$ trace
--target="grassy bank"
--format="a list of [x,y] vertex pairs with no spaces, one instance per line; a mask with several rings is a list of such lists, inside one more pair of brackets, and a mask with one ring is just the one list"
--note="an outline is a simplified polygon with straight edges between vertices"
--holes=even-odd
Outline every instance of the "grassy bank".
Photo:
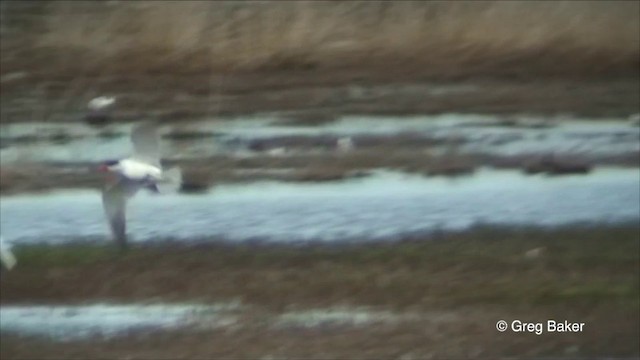
[[[117,256],[111,246],[92,245],[36,246],[18,247],[16,251],[20,262],[18,268],[2,279],[2,303],[20,302],[81,301],[104,299],[126,301],[152,298],[174,301],[241,299],[246,302],[279,309],[291,304],[322,306],[334,304],[357,304],[389,306],[398,308],[489,304],[511,306],[536,306],[540,305],[585,306],[615,303],[628,309],[638,308],[639,229],[634,226],[589,229],[567,228],[553,230],[478,228],[456,234],[436,235],[432,241],[409,241],[397,244],[310,245],[299,247],[260,244],[240,245],[214,243],[189,246],[169,243],[142,246],[123,256]],[[538,249],[539,255],[526,255],[531,249]]]

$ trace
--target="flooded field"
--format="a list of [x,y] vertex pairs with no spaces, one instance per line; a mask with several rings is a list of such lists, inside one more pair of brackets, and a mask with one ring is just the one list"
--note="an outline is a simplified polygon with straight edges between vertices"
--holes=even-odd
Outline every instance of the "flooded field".
[[[591,158],[640,153],[640,126],[636,119],[624,118],[581,120],[570,117],[502,116],[445,114],[436,116],[384,117],[349,116],[319,125],[284,125],[282,116],[270,115],[223,120],[183,122],[165,126],[163,131],[165,139],[164,153],[167,159],[179,160],[205,158],[218,155],[246,157],[260,155],[276,148],[283,148],[282,156],[315,154],[335,151],[337,140],[348,136],[356,149],[365,151],[392,141],[395,150],[410,149],[419,153],[430,151],[436,153],[450,150],[454,145],[457,152],[464,153],[508,156],[553,153]],[[5,165],[24,162],[86,163],[125,156],[130,152],[129,134],[133,124],[110,125],[106,127],[96,127],[75,122],[71,123],[14,123],[0,124],[0,158]]]
[[[118,122],[102,126],[73,123],[0,123],[1,180],[0,227],[4,241],[14,246],[19,265],[1,276],[0,319],[3,358],[45,358],[52,354],[83,358],[90,355],[187,358],[241,354],[252,358],[366,355],[422,359],[445,357],[479,358],[500,354],[573,355],[588,354],[637,354],[637,310],[638,222],[640,218],[640,131],[637,116],[585,120],[566,116],[502,116],[447,114],[432,116],[347,116],[311,124],[292,123],[278,113],[225,119],[163,123],[163,159],[184,168],[188,185],[198,190],[162,195],[140,192],[128,207],[128,235],[135,245],[129,254],[116,257],[104,216],[99,189],[103,180],[91,170],[97,162],[129,155],[132,123]],[[534,319],[565,319],[588,323],[586,333],[543,339],[495,332],[496,319],[523,319],[523,313]]]
[[[640,352],[640,102],[638,3],[628,2],[200,2],[2,2],[0,93],[0,233],[17,257],[16,267],[0,273],[0,359],[361,359],[638,358]],[[132,245],[127,252],[117,252],[105,218],[99,192],[106,180],[95,165],[131,154],[130,132],[137,124],[148,119],[162,124],[161,165],[183,169],[182,186],[176,194],[138,193],[127,207],[127,231]],[[541,324],[551,321],[584,324],[581,332],[498,330],[499,322]]]
[[[347,116],[314,124],[288,122],[285,115],[269,114],[212,120],[165,122],[161,129],[163,136],[162,156],[165,164],[180,166],[184,172],[183,192],[201,193],[223,184],[249,183],[266,180],[294,182],[320,182],[347,179],[369,175],[382,169],[428,176],[453,176],[468,175],[483,167],[518,170],[528,174],[585,174],[600,166],[616,166],[638,168],[640,153],[640,129],[636,115],[622,118],[602,118],[586,120],[567,116],[494,116],[451,113],[433,116]],[[125,157],[131,152],[129,134],[135,123],[114,123],[103,126],[93,126],[80,123],[27,123],[0,123],[0,156],[3,166],[0,176],[0,193],[4,195],[47,190],[101,188],[102,180],[95,168],[100,161]]]

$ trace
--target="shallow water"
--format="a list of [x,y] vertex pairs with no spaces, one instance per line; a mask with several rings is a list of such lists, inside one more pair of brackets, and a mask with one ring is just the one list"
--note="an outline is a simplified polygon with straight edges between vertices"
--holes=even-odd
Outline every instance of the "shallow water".
[[[496,116],[477,115],[446,114],[433,116],[376,117],[366,116],[345,116],[336,121],[316,126],[287,126],[278,124],[279,118],[273,115],[240,118],[230,120],[194,121],[163,127],[163,133],[178,131],[184,134],[203,134],[180,140],[165,139],[163,149],[166,158],[177,159],[197,158],[221,154],[248,156],[253,154],[248,148],[249,141],[290,135],[303,136],[355,136],[357,145],[357,136],[387,136],[410,134],[434,140],[455,138],[466,142],[459,150],[465,152],[479,152],[492,154],[509,155],[556,152],[594,156],[607,156],[640,151],[640,127],[625,119],[606,119],[586,121],[568,117],[545,118],[522,115],[513,119],[519,125],[505,124]],[[130,151],[129,134],[133,124],[119,124],[100,129],[79,123],[21,123],[17,124],[0,124],[0,159],[2,163],[47,161],[64,162],[88,162],[127,156]],[[42,140],[28,141],[17,141],[27,136],[37,136]],[[66,134],[55,142],[49,138]],[[107,137],[99,135],[106,133],[115,134]]]
[[124,305],[102,304],[76,306],[70,305],[57,306],[9,305],[0,305],[0,331],[10,333],[25,335],[40,336],[55,340],[65,341],[93,337],[109,338],[114,336],[128,333],[132,331],[153,330],[169,330],[193,325],[202,322],[206,322],[208,327],[229,325],[235,321],[231,313],[237,307],[233,304],[203,305],[180,304],[176,305],[152,305],[136,304]]
[[[138,242],[171,239],[186,241],[201,241],[205,239],[222,239],[230,241],[262,240],[283,242],[392,240],[436,230],[461,230],[477,224],[553,226],[576,223],[608,223],[636,221],[640,218],[640,173],[635,169],[612,169],[598,169],[589,175],[575,175],[558,177],[528,176],[512,171],[495,171],[483,170],[472,176],[455,179],[441,177],[429,178],[392,172],[381,172],[369,177],[326,183],[282,183],[273,181],[219,186],[209,193],[200,195],[155,195],[142,192],[132,199],[128,212],[130,239]],[[71,191],[37,195],[4,196],[0,204],[0,223],[5,241],[15,244],[41,242],[56,243],[77,240],[106,241],[111,237],[103,215],[100,193],[91,191]]]
[[376,311],[364,308],[346,308],[311,309],[313,310],[286,312],[277,317],[273,322],[273,326],[278,328],[297,327],[312,328],[322,326],[364,326],[381,323],[391,323],[416,320],[420,318],[419,314],[400,314],[389,311]]

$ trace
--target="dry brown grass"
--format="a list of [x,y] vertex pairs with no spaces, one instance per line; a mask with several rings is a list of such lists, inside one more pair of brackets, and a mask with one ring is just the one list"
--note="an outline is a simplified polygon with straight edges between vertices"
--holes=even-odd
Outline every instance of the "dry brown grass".
[[[74,2],[54,2],[44,6],[37,34],[20,46],[48,51],[48,65],[63,70],[109,73],[127,71],[154,71],[170,69],[174,71],[285,69],[324,66],[334,67],[377,63],[413,64],[417,67],[454,67],[481,68],[506,66],[525,58],[533,59],[538,65],[559,70],[598,71],[621,67],[637,66],[640,53],[640,6],[638,2],[606,1],[509,2],[505,1],[470,2],[410,2],[360,1],[325,2],[307,1],[123,2]],[[11,7],[5,6],[5,18],[11,19]]]
[[[211,116],[287,111],[290,123],[320,123],[344,114],[417,114],[449,112],[512,113],[524,112],[550,114],[570,112],[592,116],[627,116],[638,111],[638,77],[640,73],[640,3],[619,1],[489,2],[280,1],[142,2],[110,1],[38,2],[2,2],[0,34],[0,91],[2,95],[1,122],[77,120],[85,114],[87,100],[106,93],[119,97],[112,121],[128,121],[149,117],[170,121]],[[483,91],[434,96],[428,89],[435,82],[462,82],[479,86]]]

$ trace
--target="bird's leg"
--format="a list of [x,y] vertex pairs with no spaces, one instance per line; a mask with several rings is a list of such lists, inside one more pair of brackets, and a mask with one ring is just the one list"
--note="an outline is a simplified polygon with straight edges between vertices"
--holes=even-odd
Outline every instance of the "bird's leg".
[[155,179],[148,175],[147,174],[142,181],[142,187],[148,190],[149,190],[153,193],[157,194],[160,192],[156,184],[156,183]]
[[128,252],[129,247],[127,241],[126,235],[123,237],[118,237],[120,238],[116,239],[117,251],[119,254],[123,254],[127,252]]
[[153,193],[157,194],[161,192],[159,190],[156,183],[150,183],[146,185],[145,184],[145,188],[149,190]]

